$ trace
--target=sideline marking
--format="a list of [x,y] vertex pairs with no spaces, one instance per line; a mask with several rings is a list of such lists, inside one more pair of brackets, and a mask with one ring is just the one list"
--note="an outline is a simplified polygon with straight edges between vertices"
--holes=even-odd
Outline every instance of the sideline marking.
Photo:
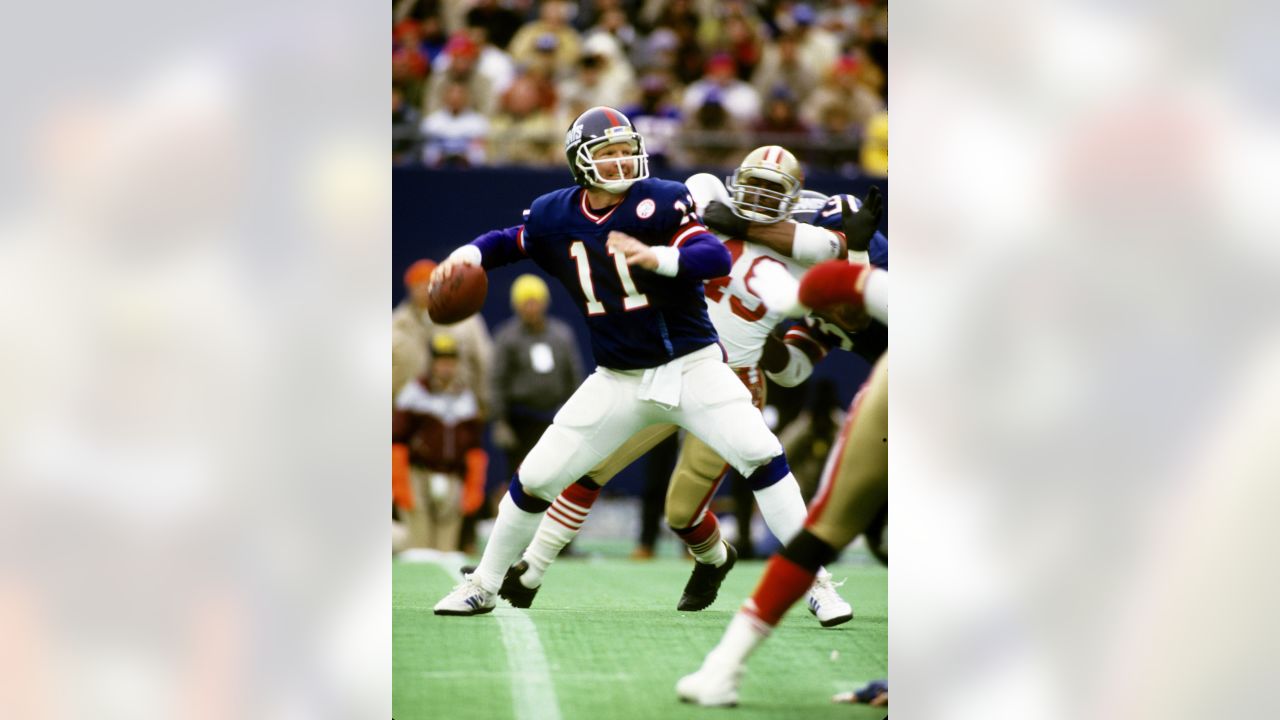
[[[523,611],[505,605],[505,601],[499,600],[499,605],[491,614],[498,622],[507,658],[515,720],[562,720],[548,664],[534,624]],[[461,579],[460,569],[467,559],[460,553],[447,553],[419,550],[402,553],[401,560],[434,564],[456,579]],[[469,622],[484,622],[484,617]],[[409,552],[413,552],[409,557],[402,557]]]

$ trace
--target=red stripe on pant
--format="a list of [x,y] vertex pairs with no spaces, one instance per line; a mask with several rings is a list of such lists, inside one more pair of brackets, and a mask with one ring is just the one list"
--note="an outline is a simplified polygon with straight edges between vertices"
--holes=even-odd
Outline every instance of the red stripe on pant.
[[843,459],[844,450],[859,412],[866,393],[865,383],[854,399],[841,431],[839,441],[832,451],[833,460],[824,471],[818,494],[812,502],[804,527],[811,527],[821,516],[825,509],[833,488],[838,478]]

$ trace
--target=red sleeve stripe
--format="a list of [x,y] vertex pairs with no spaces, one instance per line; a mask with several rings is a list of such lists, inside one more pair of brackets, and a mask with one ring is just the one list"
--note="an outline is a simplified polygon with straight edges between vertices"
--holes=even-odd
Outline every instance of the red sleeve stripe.
[[527,253],[524,242],[524,226],[522,225],[519,230],[517,236],[517,241],[519,248],[521,252],[527,255]]
[[826,348],[803,329],[794,328],[789,330],[785,337],[786,344],[794,345],[803,352],[815,365],[824,358],[827,352]]
[[674,247],[678,248],[687,239],[699,233],[705,232],[709,232],[705,226],[697,222],[692,222],[682,227],[674,237],[670,244]]

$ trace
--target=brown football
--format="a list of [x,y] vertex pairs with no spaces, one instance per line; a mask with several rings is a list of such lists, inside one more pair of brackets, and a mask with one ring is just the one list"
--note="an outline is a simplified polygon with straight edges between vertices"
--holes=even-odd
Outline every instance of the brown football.
[[453,270],[448,278],[434,283],[430,286],[428,296],[428,313],[433,322],[440,324],[451,324],[463,320],[479,311],[484,303],[487,292],[487,275],[481,267],[467,264],[458,264]]

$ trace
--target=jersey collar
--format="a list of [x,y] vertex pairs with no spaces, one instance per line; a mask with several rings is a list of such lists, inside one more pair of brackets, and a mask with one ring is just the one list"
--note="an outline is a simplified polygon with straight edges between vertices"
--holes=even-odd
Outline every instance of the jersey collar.
[[592,212],[588,204],[586,189],[580,189],[579,193],[580,195],[579,208],[582,214],[590,221],[598,225],[602,224],[610,218],[612,214],[618,210],[625,202],[625,197],[621,201],[610,208],[607,212],[602,215],[598,215]]

